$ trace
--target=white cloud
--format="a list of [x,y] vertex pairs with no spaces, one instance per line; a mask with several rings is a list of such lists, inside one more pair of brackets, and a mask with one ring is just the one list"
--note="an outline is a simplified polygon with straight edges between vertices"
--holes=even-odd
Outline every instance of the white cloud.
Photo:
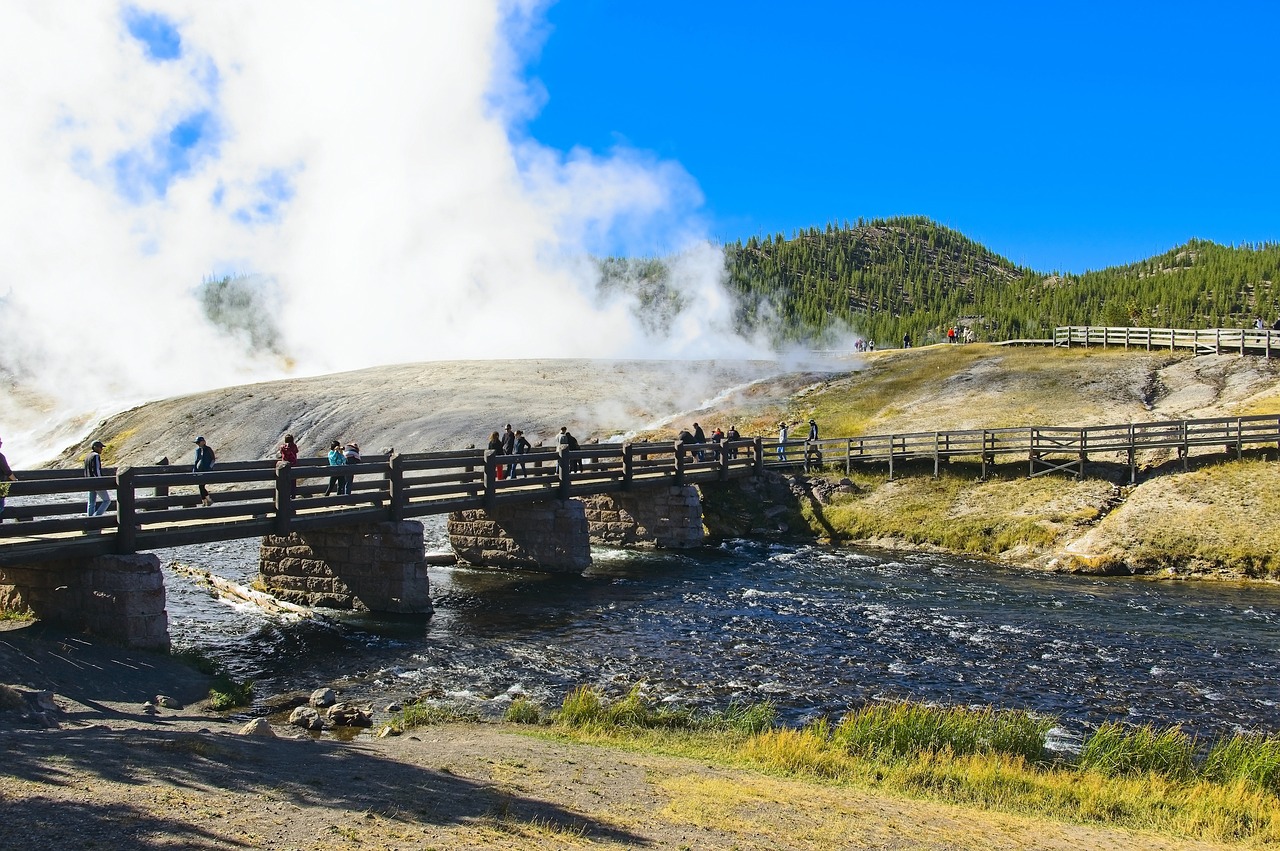
[[[390,362],[461,357],[652,356],[700,350],[728,313],[723,300],[681,324],[671,344],[657,347],[630,322],[625,303],[598,304],[584,253],[611,242],[682,249],[701,240],[699,188],[679,164],[627,149],[604,156],[547,150],[527,138],[518,124],[534,114],[546,94],[520,77],[522,62],[539,48],[542,3],[534,2],[208,2],[164,0],[129,7],[69,0],[31,0],[0,5],[0,185],[7,187],[0,211],[1,366],[14,367],[13,352],[27,352],[25,379],[76,410],[276,375],[287,367],[310,374]],[[251,356],[204,321],[192,292],[210,274],[261,275],[280,295],[278,325],[291,363]],[[177,57],[158,61],[125,27],[128,9],[171,22],[181,43]],[[720,272],[705,248],[690,287],[709,295]],[[185,121],[204,137],[189,153],[169,137]]]

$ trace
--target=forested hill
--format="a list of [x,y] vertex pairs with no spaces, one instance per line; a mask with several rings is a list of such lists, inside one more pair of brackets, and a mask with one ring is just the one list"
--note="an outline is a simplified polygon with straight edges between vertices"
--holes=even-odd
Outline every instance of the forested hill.
[[1280,310],[1280,245],[1273,243],[1232,248],[1197,239],[1157,257],[1082,275],[1056,275],[1020,267],[958,233],[920,216],[867,221],[798,232],[788,239],[781,235],[725,245],[728,285],[740,299],[739,320],[745,331],[762,328],[777,339],[823,343],[823,332],[846,326],[880,345],[899,345],[905,332],[920,344],[939,340],[951,326],[972,328],[979,339],[1044,338],[1058,325],[1122,325],[1195,328],[1247,326],[1259,315],[1270,324]]

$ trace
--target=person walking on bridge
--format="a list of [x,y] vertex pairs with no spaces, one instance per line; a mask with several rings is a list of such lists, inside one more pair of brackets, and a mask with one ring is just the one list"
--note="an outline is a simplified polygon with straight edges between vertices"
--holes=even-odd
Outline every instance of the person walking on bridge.
[[[516,435],[511,424],[507,424],[501,436],[501,455],[510,456],[515,454]],[[506,465],[505,478],[509,480],[513,477],[514,469],[514,461]]]
[[[87,516],[100,516],[104,514],[111,501],[110,491],[106,490],[95,490],[91,489],[88,493],[87,506]],[[91,450],[84,463],[84,473],[86,477],[93,478],[103,477],[100,451],[106,447],[101,441],[95,440],[91,445]]]
[[[327,455],[328,462],[331,467],[345,466],[345,456],[343,452],[341,442],[333,439]],[[344,483],[345,477],[338,475],[333,475],[330,479],[327,487],[323,495],[328,496],[334,493],[341,495],[345,492]]]
[[[515,456],[522,456],[528,453],[532,447],[530,443],[524,434],[523,430],[516,430],[514,445],[512,451]],[[519,473],[527,476],[526,462],[522,459],[517,462],[512,462],[509,468],[508,478],[513,479],[516,477],[517,473],[516,467],[519,466]]]
[[779,433],[777,451],[778,461],[786,461],[786,443],[788,439],[789,431],[788,424],[784,421],[779,422]]
[[[201,473],[210,471],[213,467],[215,460],[214,450],[208,446],[203,436],[199,436],[195,439],[196,451],[192,473]],[[210,506],[212,502],[206,486],[203,482],[197,482],[202,506]]]

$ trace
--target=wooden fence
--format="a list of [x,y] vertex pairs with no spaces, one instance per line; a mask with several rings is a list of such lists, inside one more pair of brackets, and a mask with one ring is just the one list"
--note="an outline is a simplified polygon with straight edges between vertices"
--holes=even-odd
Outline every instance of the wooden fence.
[[1280,415],[1247,416],[1076,427],[1029,426],[994,429],[918,432],[824,439],[817,441],[764,441],[763,450],[766,467],[789,467],[844,466],[848,473],[855,463],[887,464],[890,478],[904,462],[925,460],[933,463],[933,475],[938,476],[942,461],[963,460],[979,463],[984,479],[999,455],[1014,455],[1027,459],[1029,478],[1056,472],[1071,472],[1077,479],[1083,476],[1090,455],[1118,454],[1129,467],[1131,483],[1136,481],[1138,452],[1159,450],[1174,451],[1186,471],[1189,455],[1196,448],[1216,448],[1240,457],[1246,447],[1280,447]]
[[1055,328],[1053,344],[1060,347],[1121,346],[1125,348],[1144,348],[1149,351],[1160,350],[1190,349],[1199,354],[1211,354],[1229,352],[1241,354],[1260,354],[1269,360],[1272,350],[1280,350],[1280,332],[1269,329],[1245,329],[1217,328],[1196,330],[1161,328],[1066,326]]
[[[404,454],[368,458],[356,465],[331,467],[322,459],[300,459],[296,465],[266,461],[219,462],[213,470],[197,474],[187,466],[152,466],[106,469],[103,477],[87,478],[72,470],[17,471],[0,527],[0,564],[141,551],[174,546],[370,522],[400,520],[460,510],[621,491],[664,484],[679,485],[753,475],[762,469],[760,439],[688,447],[672,443],[595,444],[565,453],[539,449],[523,455],[504,456],[481,450]],[[89,490],[114,491],[114,510],[97,517],[86,516],[86,497]],[[323,495],[332,477],[350,478],[350,494]],[[208,488],[213,505],[203,507],[197,487]]]

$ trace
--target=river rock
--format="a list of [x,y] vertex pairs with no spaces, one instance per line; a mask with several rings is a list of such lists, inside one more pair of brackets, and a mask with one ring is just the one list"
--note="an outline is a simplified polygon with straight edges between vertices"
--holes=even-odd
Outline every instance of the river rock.
[[299,706],[294,709],[288,719],[288,724],[308,730],[324,730],[324,722],[315,708],[308,706]]
[[169,709],[182,709],[182,704],[172,697],[165,695],[157,695],[154,700],[154,702],[157,706]]
[[328,720],[336,726],[359,727],[372,727],[372,708],[362,708],[344,702],[335,704],[328,709]]
[[274,738],[276,735],[269,722],[262,718],[252,720],[246,724],[238,731],[240,735],[259,737],[270,737]]
[[311,706],[320,708],[333,706],[336,701],[336,695],[333,689],[329,688],[321,688],[314,691],[311,696],[309,701]]

